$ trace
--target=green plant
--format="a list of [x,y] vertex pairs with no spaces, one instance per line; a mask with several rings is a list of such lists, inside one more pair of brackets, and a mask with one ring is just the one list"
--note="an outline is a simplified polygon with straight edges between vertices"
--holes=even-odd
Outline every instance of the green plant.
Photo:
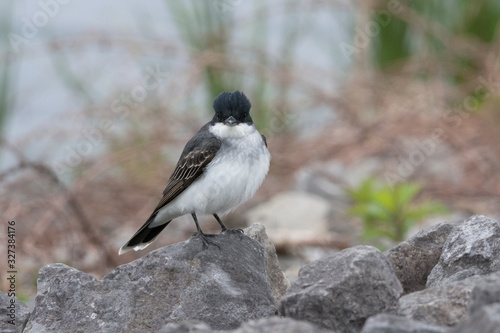
[[[288,95],[293,88],[294,57],[298,43],[310,25],[307,17],[301,12],[288,14],[281,28],[285,32],[276,55],[266,51],[269,47],[269,29],[276,29],[276,23],[271,21],[273,17],[267,2],[261,0],[253,2],[247,20],[240,22],[234,17],[240,2],[236,1],[215,2],[211,1],[188,2],[164,0],[182,42],[186,48],[193,63],[197,65],[202,75],[202,84],[207,96],[207,105],[211,104],[215,96],[224,91],[243,90],[251,100],[253,121],[260,130],[268,126],[273,116],[272,111],[278,108],[283,115],[288,114],[290,108]],[[299,0],[290,0],[290,7],[299,7]],[[284,130],[289,129],[285,123]]]
[[213,97],[224,91],[232,91],[236,87],[241,86],[241,77],[227,68],[231,68],[231,56],[234,56],[231,51],[230,41],[232,33],[233,17],[231,10],[225,10],[218,8],[215,3],[207,1],[192,3],[167,0],[166,3],[173,18],[182,40],[187,47],[190,54],[195,61],[199,62],[204,59],[201,65],[206,88],[209,94],[208,99],[211,104]]
[[399,183],[393,187],[382,183],[373,178],[369,178],[361,183],[357,188],[347,189],[348,196],[352,199],[353,203],[347,212],[362,219],[364,228],[362,238],[364,241],[377,238],[387,238],[396,242],[400,242],[404,240],[409,229],[414,225],[426,217],[433,214],[443,214],[448,211],[442,204],[435,202],[431,202],[423,203],[418,205],[414,203],[414,199],[421,189],[420,185],[413,183]]
[[[402,4],[400,15],[383,18],[386,12],[374,11],[370,18],[374,22],[380,22],[380,31],[372,37],[370,51],[371,62],[374,67],[384,69],[399,61],[405,61],[413,57],[432,56],[434,60],[443,64],[443,70],[450,71],[454,74],[471,70],[470,65],[478,67],[476,54],[472,56],[456,46],[462,44],[461,39],[465,38],[470,44],[483,47],[489,44],[493,44],[497,41],[498,19],[500,12],[500,4],[496,0],[466,1],[450,1],[431,0],[427,1],[415,1]],[[383,10],[389,8],[391,2],[387,0],[378,3],[374,8]],[[463,59],[453,59],[458,51],[462,51],[462,55],[469,65],[464,67]]]

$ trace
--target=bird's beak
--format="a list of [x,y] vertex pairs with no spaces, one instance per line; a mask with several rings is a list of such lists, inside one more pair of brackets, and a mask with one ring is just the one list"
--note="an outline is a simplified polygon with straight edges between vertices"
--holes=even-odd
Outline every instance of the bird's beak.
[[232,116],[231,116],[227,118],[224,122],[225,125],[232,126],[238,125],[240,123]]

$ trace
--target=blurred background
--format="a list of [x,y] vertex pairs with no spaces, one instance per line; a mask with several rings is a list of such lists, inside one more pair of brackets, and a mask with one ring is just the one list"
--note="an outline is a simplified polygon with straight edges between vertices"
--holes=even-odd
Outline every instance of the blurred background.
[[[460,220],[474,213],[500,217],[500,57],[500,2],[495,0],[361,1],[334,0],[330,1],[283,0],[270,2],[241,0],[175,1],[18,0],[0,2],[0,180],[1,244],[7,244],[7,221],[16,220],[17,297],[25,301],[35,297],[37,271],[47,263],[62,262],[101,278],[115,268],[156,248],[188,239],[196,229],[190,217],[177,218],[147,250],[118,256],[116,251],[141,226],[156,205],[186,141],[213,116],[212,101],[222,91],[241,90],[250,98],[255,125],[267,138],[272,157],[270,172],[254,198],[223,219],[230,227],[244,227],[260,221],[277,247],[284,272],[293,280],[302,264],[350,246],[367,243],[385,250],[433,223]],[[0,288],[7,291],[6,246],[0,247]],[[204,231],[218,232],[219,226],[211,217],[201,220]]]

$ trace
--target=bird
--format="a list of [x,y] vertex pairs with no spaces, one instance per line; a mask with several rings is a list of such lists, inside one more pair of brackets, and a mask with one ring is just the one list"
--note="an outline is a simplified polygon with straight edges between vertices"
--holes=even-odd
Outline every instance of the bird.
[[204,244],[208,246],[211,242],[206,234],[200,228],[197,215],[213,215],[221,228],[221,233],[235,229],[228,229],[219,218],[236,209],[240,205],[252,197],[261,185],[269,170],[271,156],[267,146],[266,138],[257,130],[250,114],[251,103],[242,91],[221,92],[214,100],[213,107],[215,113],[211,121],[204,125],[186,144],[172,174],[168,180],[163,192],[163,196],[150,216],[137,232],[119,250],[120,255],[131,250],[141,250],[149,246],[173,219],[184,215],[191,214],[197,229],[196,235],[201,237]]

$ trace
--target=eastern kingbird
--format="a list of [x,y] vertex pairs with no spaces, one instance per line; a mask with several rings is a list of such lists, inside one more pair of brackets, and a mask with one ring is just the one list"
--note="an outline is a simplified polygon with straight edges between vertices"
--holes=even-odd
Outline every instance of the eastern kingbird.
[[119,255],[131,250],[141,250],[148,246],[174,218],[187,214],[192,214],[199,235],[206,245],[208,242],[207,235],[202,232],[198,223],[197,214],[212,214],[221,226],[222,232],[228,230],[218,217],[229,213],[253,196],[263,181],[269,169],[270,157],[265,137],[258,132],[249,113],[251,105],[244,93],[236,91],[232,93],[224,92],[217,96],[213,104],[215,114],[212,120],[201,128],[187,143],[173,173],[167,183],[160,201],[150,217],[128,242],[119,249]]

